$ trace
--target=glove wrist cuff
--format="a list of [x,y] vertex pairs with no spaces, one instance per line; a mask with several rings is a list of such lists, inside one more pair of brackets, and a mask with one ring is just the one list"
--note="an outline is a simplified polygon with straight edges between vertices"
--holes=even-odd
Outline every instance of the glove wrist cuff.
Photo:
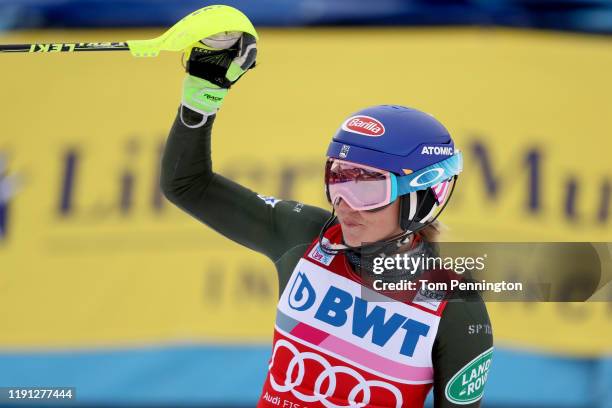
[[187,75],[184,80],[183,85],[182,104],[192,110],[205,115],[211,115],[217,112],[221,106],[226,95],[229,89],[222,88],[204,79],[196,77],[191,75]]

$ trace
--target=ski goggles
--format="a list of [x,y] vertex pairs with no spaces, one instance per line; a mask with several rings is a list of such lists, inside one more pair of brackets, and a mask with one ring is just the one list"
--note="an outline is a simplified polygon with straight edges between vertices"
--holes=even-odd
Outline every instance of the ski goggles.
[[334,158],[329,158],[326,164],[325,175],[326,195],[329,202],[333,205],[340,197],[352,208],[359,211],[371,210],[385,206],[396,200],[399,196],[432,187],[459,174],[462,170],[463,166],[461,151],[457,151],[454,155],[440,162],[426,167],[408,175],[398,176],[394,173],[365,165],[350,162]]

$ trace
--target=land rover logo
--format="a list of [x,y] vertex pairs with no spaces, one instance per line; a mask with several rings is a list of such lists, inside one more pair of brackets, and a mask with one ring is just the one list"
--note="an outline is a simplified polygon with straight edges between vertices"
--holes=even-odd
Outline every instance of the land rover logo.
[[453,376],[447,384],[445,391],[445,395],[448,400],[453,403],[463,405],[470,404],[477,401],[482,397],[492,359],[493,348],[490,349],[481,354],[468,363]]

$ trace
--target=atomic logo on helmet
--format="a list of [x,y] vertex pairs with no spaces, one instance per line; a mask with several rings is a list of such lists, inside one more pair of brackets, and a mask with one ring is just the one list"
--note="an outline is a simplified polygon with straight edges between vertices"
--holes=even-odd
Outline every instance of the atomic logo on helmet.
[[440,155],[451,156],[454,154],[454,150],[452,146],[423,146],[421,153],[423,155]]

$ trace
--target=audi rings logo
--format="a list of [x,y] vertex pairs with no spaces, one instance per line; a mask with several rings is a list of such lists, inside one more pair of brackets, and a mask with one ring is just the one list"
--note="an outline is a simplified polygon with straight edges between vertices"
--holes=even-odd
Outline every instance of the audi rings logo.
[[[387,382],[375,380],[367,380],[358,372],[348,366],[333,366],[321,355],[311,352],[301,352],[287,340],[281,339],[275,343],[270,364],[270,383],[273,389],[278,392],[290,392],[297,398],[303,401],[312,403],[318,402],[329,408],[337,408],[364,407],[369,405],[373,388],[382,388],[392,393],[395,398],[395,408],[401,408],[403,400],[400,390],[395,386]],[[337,382],[337,376],[340,372],[355,379],[357,383],[350,391],[348,397],[348,405],[338,405],[333,403],[328,399],[335,393]],[[272,367],[274,366],[276,353],[281,348],[285,348],[293,355],[286,369],[284,384],[279,384],[274,377]],[[305,361],[311,360],[321,365],[322,369],[315,381],[312,395],[303,394],[299,389],[306,375]],[[362,401],[357,403],[356,398],[362,392]],[[323,392],[323,385],[327,379],[328,384],[327,389]]]

